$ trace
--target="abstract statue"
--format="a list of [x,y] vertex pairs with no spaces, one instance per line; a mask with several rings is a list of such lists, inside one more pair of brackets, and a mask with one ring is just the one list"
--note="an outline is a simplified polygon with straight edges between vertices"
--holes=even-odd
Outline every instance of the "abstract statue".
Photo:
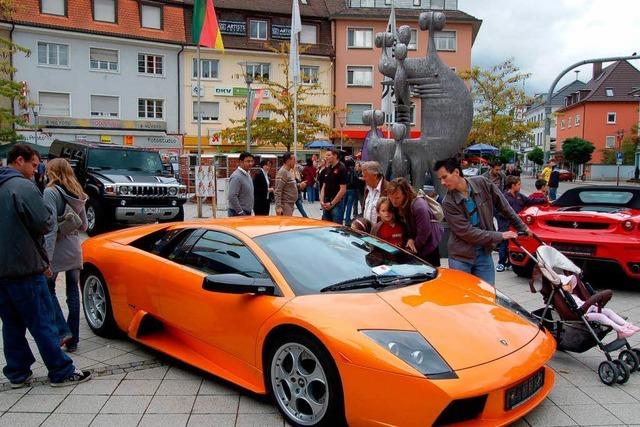
[[[473,115],[473,103],[469,91],[464,83],[439,57],[435,46],[434,33],[443,29],[445,22],[445,15],[441,12],[423,12],[419,18],[420,29],[429,31],[428,53],[426,58],[407,58],[407,51],[411,33],[410,27],[402,26],[397,30],[377,34],[375,40],[377,48],[382,48],[382,54],[378,69],[382,74],[393,79],[395,98],[396,119],[391,128],[393,139],[377,137],[376,128],[384,123],[384,114],[378,110],[365,111],[363,115],[363,122],[372,127],[372,138],[367,147],[369,159],[377,161],[381,164],[388,177],[408,177],[415,189],[421,189],[426,179],[431,181],[439,193],[443,194],[445,190],[433,176],[432,172],[435,161],[457,155],[463,147],[471,127]],[[411,117],[411,96],[421,98],[421,109],[420,120],[422,133],[420,138],[409,140]],[[388,58],[385,47],[394,46],[394,58]]]

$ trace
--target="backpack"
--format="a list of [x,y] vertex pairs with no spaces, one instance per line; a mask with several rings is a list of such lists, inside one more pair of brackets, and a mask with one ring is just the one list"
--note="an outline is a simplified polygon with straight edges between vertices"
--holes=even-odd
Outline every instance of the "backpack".
[[418,197],[423,198],[427,203],[435,220],[432,220],[432,222],[442,222],[444,219],[444,214],[442,206],[438,201],[431,197],[427,195],[422,191],[419,191]]
[[56,187],[61,196],[65,206],[63,214],[57,217],[58,227],[58,233],[57,231],[58,238],[63,237],[76,231],[82,226],[82,220],[80,217],[67,202],[61,190]]

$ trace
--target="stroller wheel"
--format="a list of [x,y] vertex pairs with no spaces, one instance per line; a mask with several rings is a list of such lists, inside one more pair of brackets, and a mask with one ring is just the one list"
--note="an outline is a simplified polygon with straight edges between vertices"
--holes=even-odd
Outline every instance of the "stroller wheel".
[[619,372],[616,366],[613,362],[608,361],[604,361],[599,365],[598,372],[599,376],[602,382],[607,385],[612,385],[616,383]]
[[[639,362],[640,360],[640,349],[638,348],[633,348],[632,350],[638,358]],[[639,365],[639,369],[640,371],[640,367]]]
[[630,371],[628,365],[620,360],[613,360],[613,362],[616,366],[618,373],[617,380],[618,384],[624,384],[629,380],[630,376]]
[[630,372],[632,373],[638,369],[640,365],[640,361],[637,354],[632,350],[625,349],[620,352],[618,359],[625,363],[629,368]]

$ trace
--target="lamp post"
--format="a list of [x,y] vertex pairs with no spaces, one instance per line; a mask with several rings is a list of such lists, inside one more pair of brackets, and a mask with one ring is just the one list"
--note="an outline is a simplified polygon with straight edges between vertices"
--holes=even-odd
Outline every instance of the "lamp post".
[[624,135],[624,129],[620,129],[616,132],[616,136],[618,141],[618,150],[616,153],[617,176],[616,179],[616,186],[619,186],[619,181],[620,165],[621,161],[618,160],[618,155],[622,155],[621,146]]
[[246,152],[250,152],[251,138],[251,112],[252,92],[251,85],[253,82],[253,75],[248,73],[248,64],[245,60],[245,62],[240,62],[237,64],[241,67],[247,87],[246,112],[246,131],[247,135],[246,140]]
[[40,104],[35,104],[31,107],[34,118],[34,138],[35,136],[34,144],[38,145],[38,119],[39,113],[38,111]]
[[340,149],[342,152],[343,148],[343,129],[345,121],[345,116],[343,115],[338,115],[338,118],[340,126]]

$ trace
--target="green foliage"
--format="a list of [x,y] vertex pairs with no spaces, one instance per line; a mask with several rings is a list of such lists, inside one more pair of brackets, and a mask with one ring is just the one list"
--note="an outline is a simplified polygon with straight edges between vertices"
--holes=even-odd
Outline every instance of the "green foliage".
[[[19,138],[15,130],[15,126],[27,126],[28,124],[24,117],[15,115],[12,108],[13,103],[17,100],[21,108],[28,108],[28,103],[26,97],[24,96],[22,83],[11,80],[11,76],[16,70],[11,63],[11,58],[13,54],[18,53],[29,54],[29,50],[13,43],[10,40],[0,37],[0,144],[17,141]],[[0,0],[0,18],[5,20],[10,18],[14,10],[14,0]]]
[[[626,136],[622,141],[620,149],[623,154],[623,165],[635,165],[635,155],[640,139],[637,132],[637,124],[631,131],[631,136]],[[617,149],[603,149],[602,151],[604,164],[612,165],[616,164],[616,154]]]
[[542,149],[538,147],[536,147],[527,154],[527,158],[534,163],[538,165],[542,165],[544,162],[544,153]]
[[[261,118],[251,121],[251,131],[252,137],[257,143],[275,146],[283,145],[289,151],[293,142],[294,130],[294,95],[291,91],[293,84],[290,80],[287,72],[288,68],[289,45],[284,43],[278,48],[271,47],[271,50],[279,55],[281,59],[280,66],[283,70],[287,80],[283,83],[257,78],[256,83],[270,91],[273,102],[261,103],[259,111],[270,112],[270,119]],[[326,94],[318,83],[298,85],[297,104],[298,113],[297,124],[297,139],[298,143],[304,144],[312,141],[322,134],[328,136],[332,134],[332,128],[320,120],[339,110],[329,105],[317,105],[306,102],[307,98]],[[246,141],[246,119],[241,120],[230,120],[235,125],[222,131],[222,137],[234,141]],[[246,110],[246,100],[235,102],[236,109]]]
[[510,58],[502,63],[485,70],[475,67],[471,70],[460,73],[460,77],[471,83],[472,95],[474,99],[475,109],[472,128],[468,140],[477,143],[485,143],[497,146],[509,145],[512,141],[521,141],[526,139],[530,131],[538,126],[537,122],[529,123],[515,119],[513,112],[517,107],[522,106],[531,101],[525,94],[521,84],[531,75],[527,73],[521,73]]
[[595,149],[594,145],[590,142],[578,137],[574,137],[565,140],[562,144],[562,149],[563,155],[566,160],[571,162],[575,165],[587,163],[591,160],[592,154]]
[[517,159],[517,155],[515,151],[509,148],[505,147],[504,147],[500,149],[500,153],[497,157],[497,158],[502,164],[506,164],[514,162],[514,159]]

